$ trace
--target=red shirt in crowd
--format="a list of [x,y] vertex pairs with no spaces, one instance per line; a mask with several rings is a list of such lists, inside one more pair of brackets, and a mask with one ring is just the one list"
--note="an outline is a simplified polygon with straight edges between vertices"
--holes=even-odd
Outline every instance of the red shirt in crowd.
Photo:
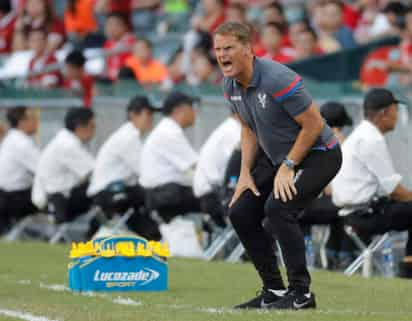
[[[42,73],[37,75],[31,76],[27,79],[27,85],[31,87],[48,88],[52,88],[61,86],[62,82],[62,76],[59,70],[48,72]],[[46,53],[46,54],[32,58],[29,65],[29,73],[37,72],[41,72],[48,66],[53,65],[58,63],[58,61],[53,53]]]
[[107,40],[104,45],[104,50],[120,50],[122,52],[111,55],[107,58],[107,76],[112,80],[116,80],[120,69],[124,66],[127,59],[131,54],[132,48],[136,41],[136,39],[133,34],[127,32],[121,39],[116,41],[112,40]]
[[361,17],[361,12],[355,9],[350,5],[345,3],[344,5],[343,12],[343,20],[345,25],[352,30],[356,28]]
[[288,50],[285,50],[288,48],[281,48],[278,53],[277,52],[274,56],[269,53],[264,49],[262,49],[256,52],[256,56],[263,58],[270,59],[274,61],[276,61],[283,64],[291,62],[294,58],[293,56],[289,54]]
[[83,96],[83,102],[85,107],[90,108],[92,103],[93,95],[94,84],[95,80],[91,75],[86,74],[79,80],[77,80],[65,79],[63,85],[64,88],[72,91]]
[[9,53],[11,49],[12,40],[13,36],[15,21],[16,23],[16,15],[12,12],[10,12],[10,13],[0,19],[0,53]]

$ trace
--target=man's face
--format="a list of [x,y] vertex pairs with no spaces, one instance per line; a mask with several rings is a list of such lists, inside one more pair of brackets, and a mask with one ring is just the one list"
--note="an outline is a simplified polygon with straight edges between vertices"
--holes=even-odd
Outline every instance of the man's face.
[[388,131],[394,130],[395,129],[398,117],[398,105],[394,103],[395,104],[393,104],[384,110],[384,117],[385,125]]
[[28,38],[29,49],[33,51],[37,55],[41,54],[45,51],[47,44],[47,39],[46,34],[42,31],[31,31]]
[[77,80],[81,78],[82,74],[82,69],[78,67],[71,64],[66,63],[65,66],[65,74],[68,79],[73,80]]
[[243,72],[245,60],[246,59],[253,56],[250,44],[244,44],[239,41],[235,36],[231,35],[221,35],[219,34],[214,37],[214,46],[216,57],[222,72],[225,77],[231,77],[235,78]]
[[296,39],[296,44],[295,42],[296,49],[300,51],[302,54],[309,55],[313,54],[316,48],[316,40],[312,33],[307,31],[303,31],[305,32],[300,33]]
[[323,19],[326,26],[330,28],[336,28],[341,26],[343,17],[342,13],[342,9],[338,5],[331,3],[329,3],[324,6],[322,10]]
[[94,118],[92,118],[87,125],[79,127],[76,129],[76,133],[79,137],[82,142],[85,143],[89,142],[94,136],[95,135],[96,127],[96,123]]
[[32,109],[27,109],[25,113],[25,115],[24,119],[20,122],[20,127],[25,133],[29,135],[33,135],[37,132],[39,124],[39,120],[38,115],[36,111]]
[[185,118],[185,126],[183,127],[190,127],[194,125],[196,118],[196,111],[194,107],[190,104],[184,104],[182,107],[182,111],[184,112]]
[[140,113],[137,113],[131,112],[129,118],[130,116],[130,121],[143,133],[147,132],[151,130],[153,126],[153,113],[151,110],[147,109],[143,109]]
[[152,52],[149,46],[143,41],[138,41],[135,45],[133,51],[134,55],[141,61],[145,62],[149,61],[152,57]]
[[281,46],[282,39],[282,35],[280,31],[274,27],[270,26],[266,26],[263,30],[262,35],[262,41],[264,48],[270,51],[274,50],[278,50]]
[[123,22],[120,18],[112,16],[113,17],[109,17],[106,21],[105,30],[105,34],[108,39],[115,40],[119,40],[127,31],[127,29]]

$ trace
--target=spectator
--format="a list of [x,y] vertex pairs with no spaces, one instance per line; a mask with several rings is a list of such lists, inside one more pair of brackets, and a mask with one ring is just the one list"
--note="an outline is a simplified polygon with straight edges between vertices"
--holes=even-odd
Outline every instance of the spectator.
[[294,41],[294,51],[293,56],[294,60],[307,59],[317,55],[323,54],[323,50],[319,48],[317,35],[312,28],[308,28],[308,29],[301,32],[297,35]]
[[[31,87],[46,88],[55,88],[61,86],[62,82],[62,76],[57,66],[58,61],[53,52],[47,51],[47,31],[44,29],[33,29],[28,34],[29,47],[33,52],[33,57],[30,62],[28,71],[29,75],[27,79],[26,85]],[[52,68],[54,70],[45,70],[48,68]]]
[[167,67],[168,69],[169,80],[171,81],[172,85],[184,81],[186,78],[186,76],[183,69],[183,59],[184,55],[182,50],[179,50],[171,60]]
[[218,127],[214,130],[205,143],[202,148],[199,155],[199,159],[194,176],[193,187],[194,195],[200,199],[200,204],[202,212],[210,214],[212,218],[219,226],[224,227],[226,224],[224,220],[224,208],[223,208],[220,194],[224,180],[226,169],[231,156],[234,151],[240,144],[241,127],[237,115],[233,114],[228,118]]
[[358,21],[354,27],[354,36],[357,42],[361,44],[371,41],[377,35],[373,35],[371,31],[374,23],[379,13],[379,0],[362,0],[358,1],[356,10],[358,15]]
[[150,41],[145,39],[140,39],[135,43],[133,50],[133,54],[126,59],[125,66],[130,68],[134,73],[135,77],[139,84],[143,85],[160,84],[168,78],[168,74],[167,67],[158,60],[153,57],[152,50],[152,45]]
[[319,19],[318,24],[319,42],[321,49],[327,52],[333,52],[342,49],[347,49],[355,47],[356,43],[353,37],[352,31],[343,24],[343,3],[339,0],[325,0],[317,10],[320,10],[318,18]]
[[288,26],[286,18],[284,14],[284,10],[282,4],[278,3],[280,2],[273,1],[271,3],[267,5],[263,8],[262,19],[262,25],[265,25],[269,23],[276,23],[280,25],[282,29],[282,32],[286,31]]
[[246,24],[248,24],[248,22],[246,14],[246,7],[243,5],[239,3],[231,3],[227,6],[226,11],[226,17],[225,21],[230,22],[236,22]]
[[222,75],[220,71],[216,67],[216,63],[214,59],[207,53],[202,50],[194,50],[192,53],[192,73],[187,78],[187,82],[191,85],[197,86],[207,84],[212,84],[217,85],[223,80]]
[[16,20],[16,15],[12,8],[10,0],[2,0],[0,3],[0,54],[10,53],[12,45],[13,33]]
[[400,56],[398,60],[394,61],[389,61],[386,67],[388,71],[393,72],[400,73],[397,77],[393,77],[396,79],[395,82],[398,85],[406,86],[412,83],[412,7],[406,11],[405,16],[405,20],[402,32],[402,38],[399,49],[400,49]]
[[94,136],[96,126],[93,111],[89,109],[80,109],[76,108],[68,111],[65,117],[65,128],[60,130],[53,140],[49,143],[41,154],[36,172],[32,196],[33,203],[42,209],[47,205],[49,210],[54,216],[57,224],[69,221],[84,213],[90,208],[91,200],[87,197],[86,192],[88,185],[88,179],[94,167],[94,161],[93,157],[89,152],[86,145]]
[[107,72],[106,76],[111,80],[116,80],[120,69],[124,66],[127,59],[131,54],[132,48],[136,40],[133,34],[129,32],[129,26],[127,17],[125,15],[116,12],[108,15],[105,25],[105,34],[107,39],[104,45],[104,48],[109,56],[106,61],[107,67]]
[[64,20],[65,28],[69,38],[73,41],[78,42],[97,30],[97,25],[93,12],[94,0],[69,0],[66,9],[64,13]]
[[32,137],[36,134],[38,127],[38,117],[35,111],[23,106],[11,108],[7,112],[7,117],[10,127],[0,149],[0,234],[18,220],[37,211],[31,200],[31,190],[35,171],[40,154],[40,150],[36,145]]
[[147,36],[148,33],[152,32],[156,29],[157,19],[157,12],[163,2],[159,0],[131,0],[132,14],[132,23],[134,31],[139,35]]
[[94,9],[95,15],[98,21],[99,26],[102,27],[106,24],[106,17],[113,13],[119,13],[125,16],[129,24],[130,13],[131,9],[131,0],[95,0],[95,5]]
[[59,48],[63,43],[65,39],[65,31],[63,22],[56,18],[53,11],[52,2],[47,0],[28,0],[25,4],[24,8],[18,17],[15,26],[15,30],[13,42],[13,50],[27,50],[27,35],[31,29],[42,29],[46,30],[47,38],[47,50],[53,51]]
[[198,16],[194,16],[192,22],[192,28],[196,31],[208,33],[209,35],[213,34],[214,30],[222,23],[224,22],[226,17],[224,7],[224,0],[202,0],[203,15]]
[[407,10],[406,5],[401,2],[397,1],[391,1],[383,8],[381,13],[377,15],[369,31],[370,33],[370,37],[373,39],[378,37],[399,35],[399,31],[404,15]]
[[404,259],[401,266],[405,276],[412,277],[412,193],[401,184],[402,177],[395,171],[384,135],[395,128],[397,120],[397,108],[398,102],[389,90],[382,88],[374,88],[367,93],[364,100],[364,114],[366,119],[356,128],[343,144],[343,164],[341,170],[332,182],[332,194],[334,203],[338,206],[344,207],[346,211],[345,224],[353,226],[361,233],[368,235],[381,234],[393,230],[401,231],[408,230],[409,236]]
[[95,168],[92,175],[90,185],[87,192],[109,217],[116,211],[124,211],[131,207],[134,209],[134,213],[127,223],[128,227],[140,235],[150,240],[159,240],[161,237],[157,224],[151,219],[147,211],[143,211],[145,203],[145,190],[138,184],[138,179],[140,175],[140,161],[142,145],[142,135],[146,133],[152,128],[154,108],[145,96],[136,96],[130,102],[127,108],[128,121],[109,137],[109,138],[101,147],[97,156]]
[[86,73],[84,67],[86,60],[82,52],[80,51],[73,51],[68,54],[65,60],[65,77],[63,85],[66,89],[73,91],[73,93],[82,97],[85,107],[89,108],[91,107],[94,94],[95,90],[94,85],[94,78],[90,75]]
[[261,39],[263,50],[260,52],[256,52],[256,56],[262,57],[276,61],[280,63],[287,63],[293,60],[293,57],[287,53],[282,46],[282,27],[280,24],[272,22],[265,25],[262,30],[262,35]]
[[190,212],[199,212],[200,208],[199,200],[193,195],[192,186],[193,173],[198,157],[185,135],[183,130],[193,125],[195,120],[195,113],[193,105],[196,99],[179,92],[173,92],[169,94],[164,103],[163,110],[166,116],[156,127],[151,133],[147,139],[142,149],[141,170],[140,182],[143,187],[147,189],[147,194],[149,207],[157,210],[162,218],[167,222],[176,216],[186,214]]

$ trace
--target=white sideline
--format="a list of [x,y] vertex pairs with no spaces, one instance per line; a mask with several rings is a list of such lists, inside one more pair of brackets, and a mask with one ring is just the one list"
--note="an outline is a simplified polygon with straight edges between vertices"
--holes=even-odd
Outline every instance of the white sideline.
[[16,318],[28,321],[59,321],[57,320],[53,320],[43,316],[35,316],[29,313],[14,310],[0,309],[0,315],[4,315],[10,317]]

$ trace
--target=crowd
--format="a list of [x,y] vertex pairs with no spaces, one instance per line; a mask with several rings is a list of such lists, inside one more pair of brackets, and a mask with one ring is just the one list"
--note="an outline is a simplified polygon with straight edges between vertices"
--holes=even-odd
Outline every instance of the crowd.
[[[320,0],[302,1],[299,6],[286,1],[203,0],[199,1],[180,0],[168,1],[148,0],[144,1],[82,0],[63,1],[65,6],[58,15],[51,0],[2,0],[0,4],[0,53],[7,55],[29,50],[32,54],[28,65],[26,86],[46,88],[64,88],[81,95],[84,91],[84,105],[91,106],[95,81],[115,82],[123,78],[134,79],[142,86],[158,85],[168,89],[181,82],[196,86],[205,84],[218,85],[222,78],[217,66],[212,46],[211,35],[218,25],[226,21],[235,21],[249,24],[254,31],[254,53],[258,56],[286,63],[354,47],[390,35],[401,37],[400,56],[383,67],[386,71],[402,72],[400,83],[407,84],[411,78],[410,56],[411,26],[410,1],[366,0],[347,1],[333,0]],[[166,41],[170,32],[177,35],[175,49],[161,59],[155,55],[158,39]],[[104,67],[87,67],[87,51],[91,48],[101,48]],[[68,58],[73,49],[77,58],[73,60]],[[72,66],[77,68],[79,72],[71,73]],[[66,62],[66,68],[58,67]]]

